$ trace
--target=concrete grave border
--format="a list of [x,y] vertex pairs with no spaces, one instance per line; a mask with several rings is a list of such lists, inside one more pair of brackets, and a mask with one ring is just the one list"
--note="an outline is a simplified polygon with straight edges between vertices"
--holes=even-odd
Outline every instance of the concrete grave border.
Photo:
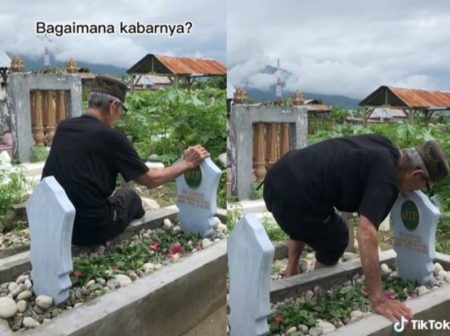
[[[325,289],[329,288],[338,283],[346,281],[355,274],[363,272],[359,258],[332,267],[313,271],[303,274],[279,280],[272,281],[270,294],[272,303],[279,302],[291,297],[298,296],[317,285]],[[415,319],[427,319],[441,320],[448,319],[448,312],[450,308],[450,285],[446,285],[423,296],[405,303],[412,309]],[[342,327],[331,333],[326,334],[332,336],[374,336],[397,335],[392,328],[392,324],[386,319],[377,315],[372,315],[356,322]],[[388,250],[380,253],[380,263],[385,263],[389,265],[394,265],[396,255],[394,250]],[[438,262],[446,269],[450,269],[450,256],[442,253],[436,253],[436,257],[433,262]],[[417,335],[417,330],[406,329],[401,335]],[[432,335],[441,335],[436,331]]]
[[[57,317],[33,330],[22,333],[16,333],[0,323],[0,334],[6,336],[21,335],[52,336],[72,335],[76,336],[107,335],[146,335],[150,329],[155,335],[180,335],[195,336],[199,327],[208,331],[208,335],[219,336],[226,335],[226,239],[194,254],[184,257],[179,261],[140,279],[127,286],[113,291],[72,310],[65,311]],[[143,228],[156,228],[162,226],[164,218],[174,218],[179,211],[174,205],[154,211],[149,212],[141,219],[135,220],[117,240],[128,239]],[[29,252],[24,252],[13,256],[0,259],[0,282],[11,281],[21,273],[30,269]],[[217,330],[216,326],[211,324],[211,319],[218,316],[224,330]],[[225,219],[223,210],[219,209],[217,216],[223,221]],[[85,252],[87,249],[75,249],[74,255]]]

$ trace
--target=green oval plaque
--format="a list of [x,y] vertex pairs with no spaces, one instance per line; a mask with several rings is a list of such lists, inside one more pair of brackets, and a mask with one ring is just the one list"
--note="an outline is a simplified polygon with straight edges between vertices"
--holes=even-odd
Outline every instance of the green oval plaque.
[[197,168],[187,170],[184,174],[185,179],[187,184],[190,188],[194,189],[198,188],[201,183],[202,179],[202,175],[201,170],[199,167],[195,167]]
[[419,213],[418,209],[416,205],[413,201],[408,200],[402,204],[401,211],[401,217],[404,225],[408,230],[412,231],[416,229],[419,223]]

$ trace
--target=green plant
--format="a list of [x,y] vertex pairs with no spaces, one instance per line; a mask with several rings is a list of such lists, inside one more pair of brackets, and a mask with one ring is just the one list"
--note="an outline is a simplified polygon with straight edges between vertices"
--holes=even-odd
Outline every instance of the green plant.
[[27,182],[23,173],[19,170],[10,172],[0,169],[0,223],[3,221],[8,211],[12,205],[24,202],[27,196]]
[[44,147],[33,146],[32,149],[32,155],[31,162],[38,162],[45,161],[47,158],[49,154],[48,148]]
[[267,233],[268,236],[271,241],[287,241],[288,237],[286,233],[282,231],[280,227],[278,225],[272,218],[268,217],[263,217],[261,221],[262,224]]

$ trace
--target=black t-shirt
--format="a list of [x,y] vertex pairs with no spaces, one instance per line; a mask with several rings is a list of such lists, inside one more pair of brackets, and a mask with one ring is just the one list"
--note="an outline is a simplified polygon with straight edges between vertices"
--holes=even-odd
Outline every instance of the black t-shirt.
[[334,207],[341,211],[356,212],[367,217],[377,228],[387,215],[398,197],[399,190],[396,180],[396,169],[400,155],[399,150],[395,148],[387,138],[377,135],[364,135],[360,136],[348,137],[327,140],[307,147],[303,149],[290,151],[273,165],[267,174],[265,183],[271,191],[272,197],[282,201],[293,209],[299,208],[321,218],[325,217],[332,212]]
[[82,116],[64,120],[58,126],[53,141],[49,155],[44,167],[42,177],[53,176],[63,188],[76,210],[75,225],[74,231],[79,231],[82,226],[84,230],[91,226],[97,227],[108,224],[112,217],[111,205],[108,200],[115,188],[117,175],[120,173],[126,181],[132,180],[147,172],[148,168],[141,160],[127,139],[124,135],[93,117],[86,114]]

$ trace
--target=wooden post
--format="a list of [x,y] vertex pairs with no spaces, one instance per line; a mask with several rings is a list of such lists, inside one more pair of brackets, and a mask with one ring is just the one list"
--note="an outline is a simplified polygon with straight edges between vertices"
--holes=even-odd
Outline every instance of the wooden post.
[[55,92],[53,91],[48,91],[47,94],[47,146],[51,146],[55,132],[56,124],[56,111],[54,97],[55,99]]
[[269,142],[267,146],[269,155],[268,160],[267,169],[268,169],[276,162],[278,158],[277,151],[277,123],[270,123],[269,125],[268,134],[267,138]]
[[31,118],[32,128],[34,127],[36,118],[36,92],[34,91],[30,91],[30,100]]
[[40,147],[44,146],[44,138],[42,113],[43,99],[42,95],[42,91],[37,90],[39,91],[36,91],[36,121],[34,129],[34,134],[36,146]]
[[265,161],[265,150],[264,127],[264,123],[256,123],[257,143],[256,161],[255,166],[255,172],[256,180],[261,182],[264,178],[266,174]]
[[65,94],[64,90],[58,90],[57,93],[56,112],[57,117],[56,118],[56,123],[58,123],[65,119],[66,115],[65,106]]
[[282,123],[281,126],[281,139],[280,144],[281,142],[280,149],[280,156],[282,156],[289,151],[290,144],[289,137],[289,124],[287,123]]
[[256,155],[258,148],[258,137],[257,128],[255,123],[253,123],[252,126],[253,136],[252,138],[253,142],[252,161],[252,168],[255,169],[256,167]]

